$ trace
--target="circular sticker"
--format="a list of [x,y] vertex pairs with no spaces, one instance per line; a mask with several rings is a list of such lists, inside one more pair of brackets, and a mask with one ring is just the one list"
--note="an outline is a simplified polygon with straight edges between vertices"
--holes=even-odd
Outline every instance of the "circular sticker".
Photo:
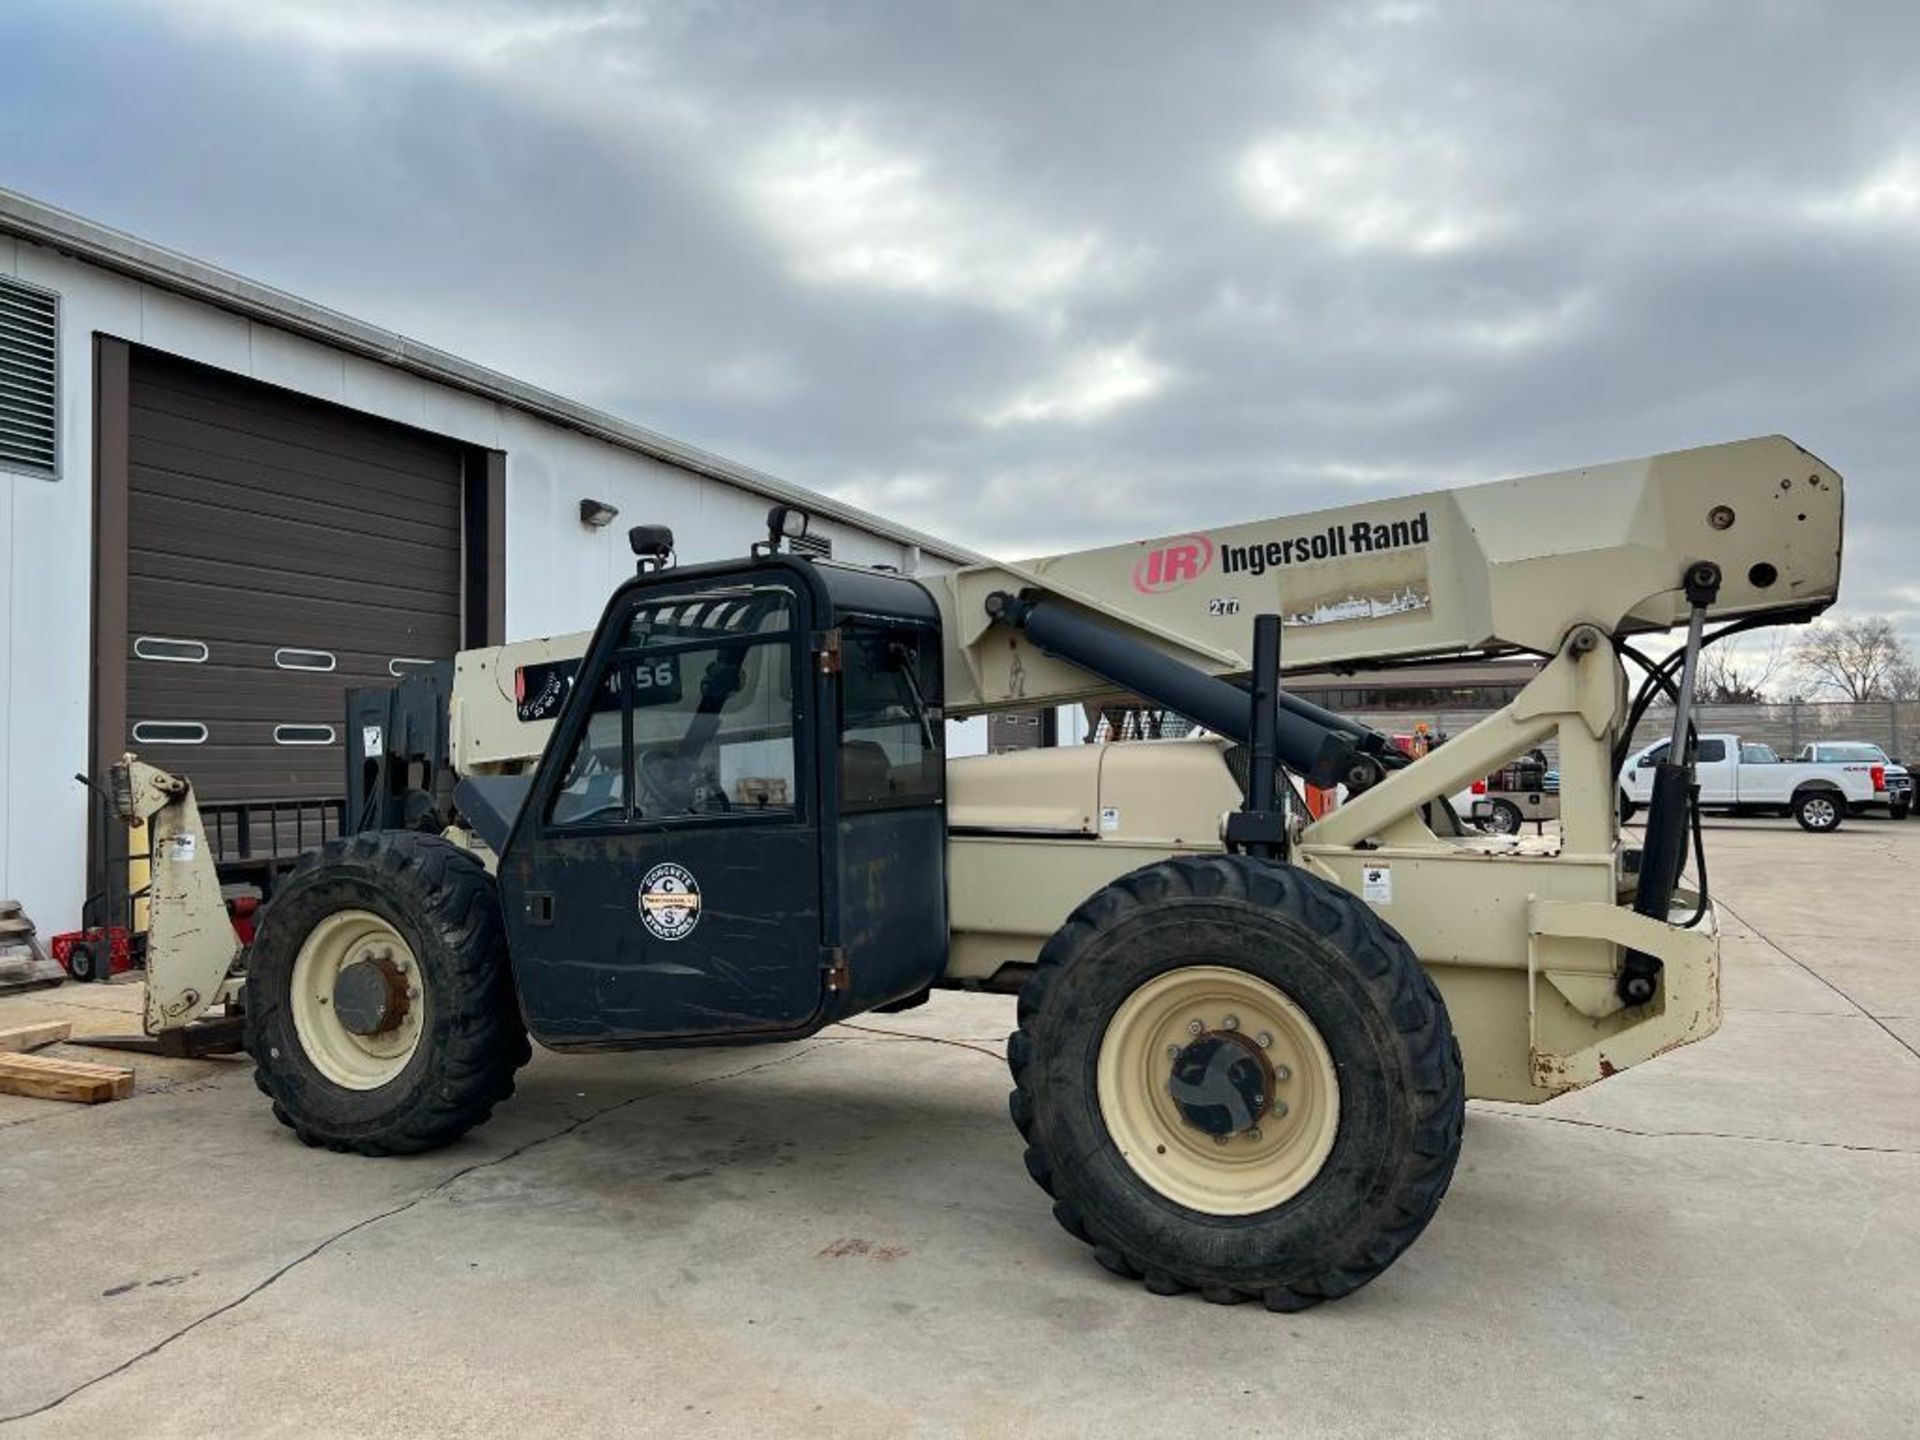
[[649,870],[642,879],[639,891],[639,910],[644,925],[653,936],[666,941],[682,940],[694,930],[700,916],[701,900],[698,884],[689,871],[677,864],[662,863]]

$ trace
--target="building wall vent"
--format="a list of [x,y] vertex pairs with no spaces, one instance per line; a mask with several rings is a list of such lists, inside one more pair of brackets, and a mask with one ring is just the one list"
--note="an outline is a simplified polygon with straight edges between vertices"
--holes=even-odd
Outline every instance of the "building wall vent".
[[57,390],[57,296],[0,276],[0,467],[51,477],[57,474],[58,395]]
[[832,542],[830,537],[819,535],[807,534],[793,538],[788,542],[793,553],[820,558],[832,558]]

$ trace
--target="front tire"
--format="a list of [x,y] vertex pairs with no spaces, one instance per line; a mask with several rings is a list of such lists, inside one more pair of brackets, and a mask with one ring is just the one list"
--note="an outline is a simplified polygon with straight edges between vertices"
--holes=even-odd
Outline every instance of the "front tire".
[[1634,801],[1622,790],[1619,795],[1619,822],[1624,825],[1632,820],[1638,808]]
[[[1244,857],[1216,856],[1167,860],[1118,879],[1083,904],[1047,944],[1019,999],[1019,1028],[1009,1041],[1013,1117],[1027,1142],[1027,1169],[1055,1201],[1054,1216],[1111,1270],[1163,1295],[1193,1289],[1218,1304],[1254,1299],[1286,1312],[1345,1295],[1379,1275],[1424,1230],[1446,1189],[1457,1161],[1464,1115],[1464,1072],[1444,1004],[1407,944],[1355,896],[1304,871]],[[1199,1078],[1187,1067],[1202,1049],[1230,1062]],[[1248,1083],[1217,1088],[1230,1070]]]
[[1839,829],[1846,814],[1846,804],[1836,793],[1815,789],[1796,796],[1792,804],[1792,813],[1797,823],[1805,830],[1817,833],[1826,833]]
[[256,1062],[256,1083],[274,1102],[274,1114],[307,1144],[371,1155],[409,1154],[448,1144],[485,1120],[512,1092],[514,1073],[531,1055],[511,982],[497,889],[478,859],[444,839],[416,832],[386,831],[336,841],[306,858],[264,909],[249,957],[245,1046]]

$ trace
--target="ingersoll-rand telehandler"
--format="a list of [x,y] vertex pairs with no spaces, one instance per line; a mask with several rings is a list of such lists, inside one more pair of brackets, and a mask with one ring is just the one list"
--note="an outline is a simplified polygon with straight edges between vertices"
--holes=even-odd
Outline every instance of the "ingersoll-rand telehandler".
[[[1010,1111],[1056,1219],[1109,1269],[1164,1292],[1292,1310],[1352,1292],[1386,1268],[1428,1224],[1456,1167],[1467,1096],[1542,1102],[1713,1032],[1718,1023],[1718,942],[1686,764],[1695,663],[1703,644],[1733,629],[1809,619],[1836,599],[1842,546],[1842,480],[1796,444],[1777,436],[1053,557],[913,576],[792,554],[806,517],[782,506],[748,559],[676,566],[663,526],[632,532],[639,563],[591,632],[461,653],[436,719],[417,695],[353,692],[349,782],[364,829],[311,852],[272,894],[244,953],[228,925],[190,785],[129,756],[112,777],[121,816],[154,827],[148,1031],[180,1031],[219,1006],[244,1013],[245,1044],[277,1117],[310,1144],[369,1154],[416,1152],[457,1140],[509,1096],[532,1037],[559,1051],[792,1042],[861,1012],[906,1009],[940,986],[1017,994]],[[1291,667],[1368,667],[1429,655],[1531,651],[1544,664],[1512,703],[1417,760],[1371,729],[1286,693],[1281,650]],[[1202,737],[946,759],[945,720],[1117,695],[1191,718]],[[1463,825],[1443,797],[1546,743],[1557,746],[1561,809],[1557,835],[1491,836]],[[1673,738],[1637,848],[1622,843],[1615,774],[1634,721],[1661,692],[1674,704]],[[1296,781],[1345,792],[1345,803],[1314,820],[1293,799]],[[1685,626],[1685,645],[1655,660],[1630,637]],[[458,780],[440,802],[427,771],[443,759]],[[1630,707],[1623,655],[1648,672]]]

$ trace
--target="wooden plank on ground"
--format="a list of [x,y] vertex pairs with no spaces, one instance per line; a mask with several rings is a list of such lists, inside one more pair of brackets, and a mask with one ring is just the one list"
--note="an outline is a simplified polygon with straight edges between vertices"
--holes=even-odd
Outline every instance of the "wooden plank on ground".
[[133,1093],[134,1075],[130,1069],[28,1054],[0,1054],[0,1093],[89,1104],[126,1098]]
[[49,1021],[0,1030],[0,1052],[25,1052],[68,1039],[71,1033],[71,1023],[64,1021]]

